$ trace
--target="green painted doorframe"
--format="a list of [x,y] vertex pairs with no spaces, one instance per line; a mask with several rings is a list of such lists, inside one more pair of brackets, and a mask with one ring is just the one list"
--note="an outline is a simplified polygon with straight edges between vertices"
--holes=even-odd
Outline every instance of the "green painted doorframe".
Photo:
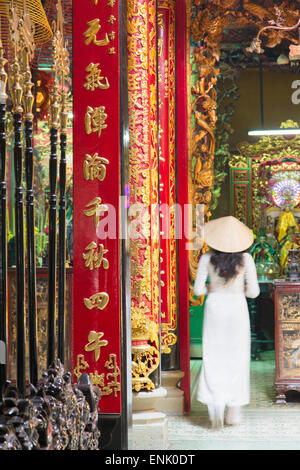
[[190,357],[199,359],[202,358],[202,336],[203,318],[205,299],[201,306],[190,306]]

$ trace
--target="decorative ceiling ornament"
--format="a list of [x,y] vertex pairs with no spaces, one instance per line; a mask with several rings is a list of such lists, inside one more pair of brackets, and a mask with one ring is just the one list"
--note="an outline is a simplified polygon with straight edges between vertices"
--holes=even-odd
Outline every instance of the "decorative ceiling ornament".
[[[253,39],[251,44],[246,50],[251,53],[255,52],[261,54],[265,51],[261,47],[262,42],[260,38],[261,34],[265,33],[268,31],[272,34],[273,38],[273,43],[271,46],[269,43],[268,47],[273,47],[280,43],[283,38],[283,32],[289,31],[293,31],[299,29],[300,23],[300,17],[296,24],[292,26],[282,26],[281,10],[277,9],[278,10],[278,16],[277,21],[269,21],[274,24],[261,28],[258,33],[256,37]],[[296,55],[300,57],[300,46],[295,39],[291,40],[298,45],[290,45],[290,59],[292,55]],[[275,31],[279,32],[276,36]]]
[[[202,46],[210,48],[211,56],[219,60],[223,33],[225,28],[229,29],[256,27],[263,29],[254,39],[256,51],[260,50],[262,54],[260,34],[266,37],[266,47],[274,47],[281,43],[282,39],[286,39],[293,43],[298,44],[294,26],[299,21],[300,10],[295,8],[295,3],[291,0],[282,1],[279,6],[267,0],[262,1],[259,5],[253,1],[243,0],[226,0],[222,1],[214,0],[194,0],[192,10],[192,20],[191,31],[193,39],[196,43],[202,42]],[[258,35],[258,42],[256,39]]]
[[[246,45],[242,44],[238,45],[234,44],[230,47],[225,47],[228,45],[223,42],[221,46],[220,66],[226,64],[235,70],[248,69],[256,69],[261,66],[264,71],[269,70],[275,73],[288,73],[299,74],[300,67],[296,66],[296,62],[290,62],[288,55],[280,51],[276,47],[274,50],[266,49],[266,52],[259,56],[258,54],[251,54],[245,51]],[[249,44],[248,40],[247,44]]]

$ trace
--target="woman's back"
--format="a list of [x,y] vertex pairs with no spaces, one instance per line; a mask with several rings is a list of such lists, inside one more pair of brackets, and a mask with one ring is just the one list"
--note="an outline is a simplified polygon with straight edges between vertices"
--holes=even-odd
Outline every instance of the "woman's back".
[[240,407],[250,403],[250,348],[251,342],[249,313],[245,296],[255,298],[259,293],[259,287],[256,274],[255,264],[252,257],[246,251],[253,242],[253,234],[247,226],[232,216],[228,216],[210,221],[204,227],[204,241],[213,251],[201,256],[194,285],[194,294],[198,296],[208,294],[205,302],[202,335],[202,351],[203,359],[197,394],[197,399],[201,402],[207,404],[211,421],[213,426],[222,425],[226,406],[228,414],[226,420],[227,424],[236,424],[240,421],[239,413]]
[[[235,294],[243,294],[249,297],[256,297],[259,293],[259,288],[257,280],[255,264],[252,257],[247,253],[243,253],[243,265],[237,267],[237,274],[231,278],[227,280],[223,277],[220,276],[217,270],[211,261],[211,253],[205,253],[200,260],[194,287],[194,291],[195,295],[202,295],[210,293]],[[206,286],[207,277],[209,277],[209,284]]]

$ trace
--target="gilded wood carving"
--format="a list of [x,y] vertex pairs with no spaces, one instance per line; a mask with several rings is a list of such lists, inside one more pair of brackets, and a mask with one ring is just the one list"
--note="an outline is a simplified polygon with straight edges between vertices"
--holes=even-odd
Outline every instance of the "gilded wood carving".
[[[288,140],[283,136],[266,136],[261,138],[256,142],[251,144],[246,141],[238,145],[239,155],[233,155],[229,161],[229,167],[236,169],[249,169],[250,173],[246,180],[251,176],[251,197],[252,201],[259,201],[264,204],[265,195],[267,190],[268,180],[264,175],[264,171],[266,171],[268,162],[272,165],[272,172],[279,171],[290,171],[298,168],[298,163],[300,147],[300,139],[298,135]],[[257,233],[262,223],[262,209],[261,204],[252,204],[251,209],[251,224],[255,234]],[[245,200],[243,192],[239,191],[236,195],[235,205],[237,217],[244,222],[242,214],[248,213],[248,201]],[[293,127],[298,128],[298,123],[291,120],[287,120],[281,124],[281,128]]]
[[[213,181],[214,177],[215,131],[217,120],[217,101],[216,88],[219,66],[221,43],[224,28],[250,26],[256,27],[258,32],[263,26],[279,24],[283,26],[290,26],[295,25],[299,18],[299,12],[295,8],[293,2],[287,0],[278,5],[268,1],[258,4],[253,1],[227,0],[193,0],[191,12],[191,37],[195,44],[193,55],[194,69],[197,73],[197,78],[192,87],[191,94],[191,111],[192,125],[189,131],[190,148],[189,155],[191,176],[190,201],[193,205],[204,204],[205,220],[209,219],[211,215],[210,209],[211,205]],[[297,33],[293,31],[287,31],[276,29],[265,29],[261,35],[265,47],[273,47],[281,42],[284,37],[291,42],[297,43]],[[193,298],[192,283],[195,278],[198,261],[201,253],[197,251],[190,251],[190,279],[191,283],[190,296],[190,302],[193,304],[197,303]],[[202,252],[207,249],[204,245]]]
[[[138,217],[140,222],[136,226],[136,234],[131,239],[130,245],[131,267],[131,291],[133,375],[133,390],[138,391],[144,388],[149,390],[155,387],[149,375],[159,366],[159,343],[158,339],[159,319],[159,225],[158,214],[154,213],[158,202],[158,163],[157,140],[157,92],[156,69],[157,62],[156,51],[156,1],[128,0],[128,17],[127,21],[128,35],[128,71],[130,154],[129,158],[130,168],[130,197],[131,211],[130,216],[132,221]],[[152,331],[157,332],[153,336]]]

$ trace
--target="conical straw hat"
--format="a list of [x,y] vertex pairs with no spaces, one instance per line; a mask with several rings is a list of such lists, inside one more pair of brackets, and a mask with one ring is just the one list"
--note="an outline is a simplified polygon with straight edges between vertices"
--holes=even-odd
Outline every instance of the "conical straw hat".
[[216,250],[229,253],[240,252],[246,250],[252,245],[254,238],[252,232],[248,227],[233,216],[228,216],[220,218],[208,222],[204,227],[204,240],[210,247]]

